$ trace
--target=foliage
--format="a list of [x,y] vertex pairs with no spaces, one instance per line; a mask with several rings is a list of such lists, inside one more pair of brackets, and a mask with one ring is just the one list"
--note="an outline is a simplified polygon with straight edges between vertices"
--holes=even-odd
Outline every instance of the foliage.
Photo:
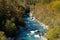
[[60,27],[56,27],[51,29],[47,32],[47,35],[46,35],[49,40],[60,40]]
[[58,12],[59,12],[60,8],[60,0],[56,1],[55,1],[51,3],[50,4],[50,9],[55,11]]
[[4,32],[0,31],[0,40],[6,40],[6,36],[5,36]]
[[41,3],[46,4],[50,3],[52,0],[41,0]]
[[5,25],[5,32],[8,37],[10,37],[8,36],[12,37],[16,35],[17,28],[15,24],[16,23],[12,23],[14,22],[14,18],[10,18],[12,19],[10,20],[7,19]]
[[[17,1],[16,3],[15,0],[11,1],[13,0],[0,0],[0,15],[1,13],[0,18],[0,30],[5,32],[5,33],[7,37],[11,37],[15,36],[18,29],[18,26],[16,25],[20,25],[24,27],[25,27],[25,22],[23,20],[22,16],[24,11],[22,6],[19,5]],[[15,3],[16,4],[13,3],[14,1]],[[12,9],[13,9],[13,10],[12,11]],[[16,22],[17,22],[17,23],[16,24]]]
[[36,4],[40,3],[41,4],[47,4],[51,2],[53,0],[29,0],[30,2],[30,4]]

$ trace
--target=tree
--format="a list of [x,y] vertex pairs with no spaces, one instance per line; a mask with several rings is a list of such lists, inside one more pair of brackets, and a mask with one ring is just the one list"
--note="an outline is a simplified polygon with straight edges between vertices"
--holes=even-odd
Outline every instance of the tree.
[[[20,6],[16,1],[16,3],[15,5],[13,2],[15,2],[14,0],[13,1],[11,0],[1,0],[1,4],[0,7],[1,5],[0,10],[1,8],[0,12],[1,10],[0,15],[1,13],[0,18],[0,30],[5,32],[5,33],[7,37],[11,37],[15,36],[16,33],[18,29],[18,25],[22,25],[20,26],[25,27],[25,22],[24,22],[22,17],[24,10],[22,6]],[[12,11],[12,9],[13,9],[13,10]],[[16,24],[16,22],[17,22],[17,23]]]
[[60,40],[60,27],[55,27],[51,29],[47,32],[47,35],[46,35],[49,40]]
[[7,36],[8,37],[14,37],[15,36],[18,29],[17,28],[14,22],[14,18],[11,18],[11,20],[7,19],[5,25],[5,33]]
[[0,31],[0,40],[6,40],[6,37],[4,32]]
[[59,9],[60,11],[60,0],[56,0],[58,1],[52,1],[54,2],[50,3],[50,9],[56,11],[56,12],[60,12]]

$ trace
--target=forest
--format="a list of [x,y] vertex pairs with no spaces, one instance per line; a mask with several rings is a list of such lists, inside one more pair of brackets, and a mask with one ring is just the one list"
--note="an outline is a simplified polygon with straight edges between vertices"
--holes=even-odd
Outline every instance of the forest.
[[[25,22],[23,20],[22,15],[27,12],[27,10],[30,10],[28,9],[29,7],[31,12],[32,10],[33,12],[33,16],[37,18],[36,19],[45,24],[49,26],[49,29],[47,31],[46,36],[48,39],[49,40],[60,40],[60,0],[0,0],[0,40],[8,40],[6,38],[10,37],[14,38],[18,32],[19,28],[18,25],[20,25],[24,27],[25,29]],[[26,11],[26,12],[25,12],[25,11]]]

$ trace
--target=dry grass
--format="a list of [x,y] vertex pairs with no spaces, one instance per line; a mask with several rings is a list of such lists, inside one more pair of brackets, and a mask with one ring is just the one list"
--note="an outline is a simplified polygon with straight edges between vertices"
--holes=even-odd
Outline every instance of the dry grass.
[[59,16],[60,18],[60,13],[55,10],[57,9],[52,10],[54,9],[51,9],[50,4],[46,5],[36,5],[36,6],[34,11],[36,12],[32,15],[34,16],[40,21],[49,26],[50,27],[60,26],[60,21],[58,20],[60,20]]

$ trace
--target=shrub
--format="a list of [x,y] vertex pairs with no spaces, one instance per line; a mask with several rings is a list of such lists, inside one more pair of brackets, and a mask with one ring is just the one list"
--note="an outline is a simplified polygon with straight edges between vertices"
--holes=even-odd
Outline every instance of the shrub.
[[4,32],[0,31],[0,40],[6,40],[6,36],[5,36]]

